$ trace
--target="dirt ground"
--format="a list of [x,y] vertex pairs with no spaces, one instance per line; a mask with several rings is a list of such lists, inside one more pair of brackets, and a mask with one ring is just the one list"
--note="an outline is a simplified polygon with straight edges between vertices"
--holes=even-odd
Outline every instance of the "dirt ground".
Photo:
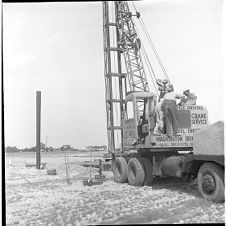
[[[198,191],[197,185],[196,181],[186,183],[179,179],[163,179],[155,178],[153,186],[134,187],[127,184],[119,184],[114,182],[112,172],[102,172],[106,175],[107,179],[102,185],[96,185],[91,187],[83,185],[82,180],[89,177],[89,168],[78,165],[82,161],[91,159],[80,153],[80,158],[77,153],[68,153],[70,165],[69,168],[69,175],[72,183],[68,185],[66,182],[66,174],[63,153],[42,153],[42,162],[47,162],[47,167],[43,170],[38,170],[33,167],[29,168],[25,167],[25,163],[35,163],[35,153],[14,153],[6,155],[6,181],[5,185],[6,189],[6,221],[7,225],[77,225],[114,224],[132,224],[147,223],[151,224],[158,223],[225,223],[225,204],[215,204],[202,199]],[[57,169],[57,175],[47,175],[47,169]],[[98,173],[93,170],[92,176]],[[93,159],[98,158],[94,154]]]

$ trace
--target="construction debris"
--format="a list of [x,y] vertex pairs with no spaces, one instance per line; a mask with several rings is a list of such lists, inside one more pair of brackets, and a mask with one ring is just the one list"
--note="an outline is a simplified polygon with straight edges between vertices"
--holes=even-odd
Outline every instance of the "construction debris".
[[[99,162],[95,161],[84,161],[79,164],[85,167],[90,167],[91,164],[91,167],[95,168],[99,168]],[[103,171],[111,171],[112,169],[112,163],[110,162],[103,162],[102,160],[101,165],[101,167]]]
[[[90,160],[90,161],[85,162],[85,165],[84,165],[84,161],[82,165],[85,166],[89,166],[90,167],[90,171],[89,178],[84,179],[83,181],[83,185],[86,186],[98,185],[103,184],[103,183],[106,179],[106,176],[102,174],[103,169],[102,166],[102,160],[100,159],[94,159],[96,160],[92,161],[92,150],[89,151],[91,151]],[[92,167],[98,168],[98,172],[99,174],[94,176],[93,180],[92,178]]]
[[[36,164],[34,163],[25,163],[25,167],[36,167]],[[40,165],[40,169],[45,169],[45,168],[47,164],[48,163],[41,163]]]
[[53,169],[48,169],[47,171],[47,175],[56,175],[57,173],[55,168]]
[[86,186],[98,185],[103,184],[103,180],[91,179],[84,179],[83,181],[83,185]]

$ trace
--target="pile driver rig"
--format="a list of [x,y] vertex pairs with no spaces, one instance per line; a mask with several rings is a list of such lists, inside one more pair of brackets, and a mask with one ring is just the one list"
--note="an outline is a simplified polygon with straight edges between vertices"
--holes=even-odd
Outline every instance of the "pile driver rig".
[[[119,183],[129,182],[133,186],[151,185],[154,177],[158,176],[191,177],[198,177],[199,181],[199,188],[203,196],[209,200],[216,201],[224,201],[224,187],[222,174],[224,174],[224,159],[222,137],[222,122],[209,126],[208,123],[208,113],[205,107],[198,105],[190,105],[178,107],[178,112],[177,116],[179,136],[169,138],[163,135],[158,136],[154,135],[154,128],[156,123],[155,108],[158,101],[159,91],[156,87],[157,79],[154,71],[141,40],[134,19],[140,20],[155,55],[166,79],[170,80],[144,24],[140,14],[134,5],[136,13],[131,12],[127,1],[115,1],[113,2],[103,1],[103,26],[104,48],[104,67],[105,89],[107,120],[108,150],[112,154],[114,180]],[[222,138],[215,141],[219,148],[213,153],[208,148],[204,148],[202,130],[208,129],[203,133],[210,136]],[[151,76],[156,92],[150,89],[147,76]],[[148,75],[144,68],[148,69]],[[144,60],[147,64],[145,68]]]

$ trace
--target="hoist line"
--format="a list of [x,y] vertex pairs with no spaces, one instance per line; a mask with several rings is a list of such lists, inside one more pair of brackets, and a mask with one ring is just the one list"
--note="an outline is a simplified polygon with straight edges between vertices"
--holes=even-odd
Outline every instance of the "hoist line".
[[[145,61],[146,59],[146,63],[147,67],[148,67],[148,63],[150,68],[148,68],[150,74],[151,76],[152,81],[155,89],[156,89],[157,95],[158,93],[155,83],[156,85],[156,82],[155,81],[157,80],[156,75],[155,77],[155,73],[151,64],[147,55],[146,51],[142,42],[141,43],[144,53],[142,54],[146,57]],[[141,41],[141,36],[139,35],[138,28],[134,22],[135,29],[136,27],[137,35],[140,39]],[[155,80],[154,82],[153,76],[152,78],[152,73],[155,79]],[[151,67],[151,72],[150,70]]]
[[154,70],[149,59],[146,51],[143,44],[142,43],[143,51],[144,51],[147,58],[147,60],[151,69],[153,75],[155,79],[156,82],[157,80],[157,78],[156,78]]
[[[158,88],[157,90],[155,83],[156,85],[156,80],[157,80],[152,66],[150,62],[144,47],[142,43],[142,46],[141,51],[144,57],[146,63],[147,69],[148,67],[149,73],[150,75],[155,89],[157,93],[158,96]],[[138,30],[137,33],[137,34],[139,38]],[[154,80],[155,77],[155,82]],[[152,77],[154,76],[154,78]],[[152,75],[153,73],[153,76]]]
[[[148,66],[147,59],[148,61],[148,58],[146,54],[143,49],[142,47],[141,51],[144,57],[144,59],[146,63],[148,69],[151,76],[152,81],[157,94],[159,97],[158,90],[156,87],[156,81],[155,83],[154,79],[151,74],[153,74],[151,72],[152,69],[153,71],[153,68],[150,66]],[[150,68],[148,67],[151,67],[151,70],[150,71]]]
[[[143,21],[142,17],[138,18],[142,28],[149,42],[158,61],[160,66],[162,69],[166,77],[168,78],[168,76],[165,69],[163,64],[158,53],[152,40],[149,34],[149,32],[148,32],[144,22]],[[132,2],[133,6],[137,14],[137,10],[133,1]]]
[[146,27],[142,19],[142,18],[138,21],[140,21],[140,23],[146,34],[147,39],[148,37],[149,43],[151,46],[155,55],[160,66],[162,70],[165,75],[166,78],[169,79],[169,76],[168,76],[165,68],[157,51],[151,38],[148,32],[147,31]]
[[[158,89],[157,89],[155,84],[156,84],[157,77],[156,79],[155,73],[151,64],[148,57],[145,49],[143,44],[142,43],[141,41],[142,49],[141,49],[144,53],[143,52],[144,57],[148,58],[144,60],[146,60],[146,64],[148,68],[149,72],[151,76],[152,81],[155,89],[156,89],[157,94],[158,96]],[[135,23],[134,24],[137,34],[137,36],[141,39],[139,34],[138,29]],[[155,82],[152,76],[152,73],[155,79]],[[148,66],[149,63],[149,68]],[[151,71],[150,69],[151,67]]]
[[[146,27],[144,23],[142,18],[140,18],[142,17],[138,18],[142,28],[152,48],[158,62],[162,70],[165,75],[165,76],[169,81],[169,76],[168,76],[165,68],[158,53],[152,40],[149,33],[148,32]],[[137,14],[137,10],[133,1],[132,2],[133,6]]]

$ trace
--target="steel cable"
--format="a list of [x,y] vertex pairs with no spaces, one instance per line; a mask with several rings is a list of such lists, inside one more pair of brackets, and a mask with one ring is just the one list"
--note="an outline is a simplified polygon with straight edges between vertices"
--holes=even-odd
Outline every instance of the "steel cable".
[[[151,45],[153,51],[160,66],[162,70],[165,75],[165,76],[169,81],[169,76],[168,76],[165,68],[158,53],[152,40],[148,31],[147,30],[147,29],[144,23],[142,18],[140,16],[139,21],[144,32],[148,40],[150,45]],[[137,14],[137,10],[133,1],[132,2],[133,6]]]

